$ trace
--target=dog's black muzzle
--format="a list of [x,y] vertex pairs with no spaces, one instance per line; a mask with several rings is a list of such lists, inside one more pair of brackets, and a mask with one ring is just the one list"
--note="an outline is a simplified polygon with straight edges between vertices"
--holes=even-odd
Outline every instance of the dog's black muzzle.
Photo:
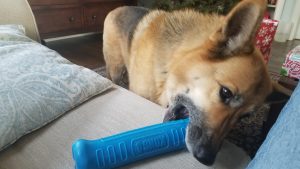
[[184,95],[178,95],[169,106],[168,110],[164,118],[164,122],[182,119],[188,118],[189,116],[190,120],[186,134],[186,143],[188,149],[198,161],[206,165],[211,165],[214,163],[217,152],[217,148],[214,147],[209,135],[209,128],[205,124],[205,119],[204,115],[200,109],[196,107],[191,99]]

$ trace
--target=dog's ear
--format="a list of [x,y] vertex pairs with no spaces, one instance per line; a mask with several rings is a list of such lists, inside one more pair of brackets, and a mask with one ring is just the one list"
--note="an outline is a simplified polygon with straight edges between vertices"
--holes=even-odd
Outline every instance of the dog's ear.
[[290,97],[292,93],[292,91],[275,82],[272,82],[272,93],[267,97],[266,101],[268,104],[284,102],[287,102]]
[[225,56],[238,52],[252,52],[254,48],[254,39],[257,29],[261,22],[263,17],[264,12],[266,8],[266,0],[244,0],[232,9],[230,13],[226,16],[223,24],[219,30],[212,37],[213,41],[217,42],[214,50],[217,51],[218,55]]

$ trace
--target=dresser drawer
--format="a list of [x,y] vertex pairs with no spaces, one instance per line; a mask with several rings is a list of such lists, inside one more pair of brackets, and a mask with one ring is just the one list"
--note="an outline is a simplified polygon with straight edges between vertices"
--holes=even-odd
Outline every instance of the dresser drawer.
[[79,3],[79,0],[28,0],[29,4],[32,5],[55,5],[66,4],[70,4]]
[[85,3],[91,3],[104,2],[108,2],[121,1],[127,4],[128,5],[136,5],[137,4],[137,0],[79,0],[80,2]]
[[104,20],[107,14],[112,10],[120,6],[129,5],[134,5],[136,2],[136,0],[27,0],[30,4],[35,17],[40,34],[43,39],[69,35],[81,33],[92,32],[102,32],[103,28]]
[[36,19],[40,34],[59,32],[73,29],[81,29],[82,27],[82,8],[78,7],[72,7],[70,8],[54,8],[39,10],[35,10],[33,11]]
[[89,31],[93,31],[102,32],[103,30],[103,26],[106,15],[112,10],[120,6],[123,6],[127,4],[123,1],[112,1],[110,2],[103,2],[95,4],[92,6],[88,5],[84,7],[84,20],[86,28]]

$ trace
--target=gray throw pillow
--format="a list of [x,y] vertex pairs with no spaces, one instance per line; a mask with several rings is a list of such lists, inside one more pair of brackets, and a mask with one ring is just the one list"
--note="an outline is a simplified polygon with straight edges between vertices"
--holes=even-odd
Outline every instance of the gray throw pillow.
[[33,41],[22,34],[22,28],[18,26],[5,25],[0,27],[0,151],[14,142],[22,136],[45,125],[81,103],[111,87],[112,83],[95,72],[83,67],[73,64],[59,55],[58,53],[40,44]]

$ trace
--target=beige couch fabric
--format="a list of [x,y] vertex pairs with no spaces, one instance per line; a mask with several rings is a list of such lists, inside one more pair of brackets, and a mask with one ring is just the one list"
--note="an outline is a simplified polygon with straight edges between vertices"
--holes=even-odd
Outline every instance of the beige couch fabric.
[[26,35],[32,39],[38,42],[40,42],[40,38],[35,19],[29,4],[28,4],[27,0],[0,0],[0,24],[13,24],[22,25],[25,27]]
[[[72,159],[71,147],[75,140],[80,138],[89,139],[95,139],[103,137],[148,125],[159,123],[162,121],[165,110],[153,103],[122,88],[116,87],[74,109],[55,121],[49,124],[43,128],[24,137],[18,141],[12,146],[0,153],[0,169],[74,169],[74,163]],[[141,161],[123,168],[170,169],[190,169],[194,168],[206,169],[207,167],[202,165],[186,151],[180,151]],[[217,158],[217,162],[213,168],[222,169],[238,169],[245,168],[249,161],[249,157],[240,149],[229,143],[225,143],[220,153]]]

